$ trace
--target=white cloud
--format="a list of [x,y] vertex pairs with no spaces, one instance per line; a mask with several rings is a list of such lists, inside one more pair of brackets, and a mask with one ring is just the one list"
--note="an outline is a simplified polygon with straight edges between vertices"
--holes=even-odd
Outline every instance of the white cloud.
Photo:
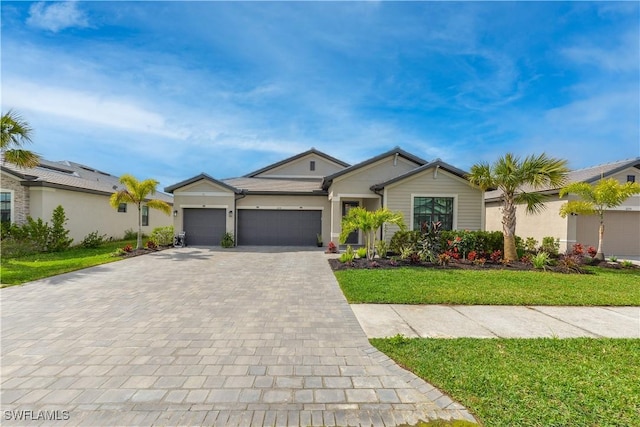
[[617,72],[625,72],[629,71],[637,73],[640,66],[638,59],[638,55],[639,45],[637,31],[629,31],[620,38],[619,43],[616,43],[614,47],[607,47],[597,46],[587,43],[566,48],[562,52],[568,59],[578,64],[585,64],[597,67],[605,70]]
[[68,28],[77,27],[85,28],[89,26],[88,18],[83,11],[79,10],[75,1],[66,2],[61,2],[47,3],[41,2],[33,4],[29,9],[30,14],[26,21],[28,25],[38,28],[48,30],[54,33]]

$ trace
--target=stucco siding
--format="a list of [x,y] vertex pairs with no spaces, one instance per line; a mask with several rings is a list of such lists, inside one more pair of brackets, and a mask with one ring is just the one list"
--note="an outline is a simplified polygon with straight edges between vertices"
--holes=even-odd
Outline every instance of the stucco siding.
[[335,196],[350,195],[361,195],[365,194],[374,197],[379,197],[370,190],[370,186],[384,182],[410,171],[418,166],[414,163],[399,156],[394,166],[394,156],[390,156],[375,163],[353,171],[337,178],[333,182],[330,191]]
[[226,231],[230,233],[235,233],[234,211],[235,197],[234,193],[228,189],[206,180],[201,180],[183,187],[174,191],[174,210],[177,210],[177,214],[173,219],[174,229],[178,232],[184,230],[184,209],[195,208],[224,209],[228,212],[232,212],[231,216],[226,215]]
[[[441,169],[434,176],[434,169],[430,168],[414,176],[398,182],[388,187],[385,192],[385,206],[394,211],[402,211],[406,225],[409,229],[413,229],[413,214],[412,209],[414,196],[431,196],[454,197],[454,229],[478,230],[482,229],[483,192],[472,186],[464,180]],[[391,236],[397,230],[397,226],[387,225],[386,238]]]
[[[35,219],[39,218],[50,223],[53,211],[59,204],[63,207],[68,220],[66,228],[70,230],[70,237],[74,239],[74,244],[78,244],[90,233],[95,231],[113,238],[122,238],[125,230],[130,229],[137,230],[138,224],[138,211],[136,205],[128,203],[126,213],[120,213],[109,204],[109,195],[101,195],[43,187],[30,187],[31,215]],[[153,228],[172,225],[172,216],[157,210],[149,209],[149,225],[141,227],[145,234],[150,234]]]
[[[605,213],[605,229],[603,251],[606,257],[614,255],[620,258],[630,257],[628,258],[640,259],[640,212],[609,211]],[[599,216],[592,216],[581,215],[577,217],[577,224],[576,237],[577,241],[585,246],[593,246],[597,248],[598,244]]]
[[[259,174],[255,177],[270,177],[293,178],[307,177],[312,178],[319,178],[333,174],[345,168],[321,156],[314,154],[310,154],[299,159],[297,159]],[[311,171],[310,162],[315,162],[315,169]]]

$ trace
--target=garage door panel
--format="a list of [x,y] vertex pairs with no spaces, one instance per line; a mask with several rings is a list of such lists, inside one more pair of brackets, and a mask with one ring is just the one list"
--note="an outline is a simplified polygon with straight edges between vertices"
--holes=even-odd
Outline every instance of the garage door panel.
[[190,208],[184,210],[184,221],[183,226],[186,233],[186,240],[188,245],[201,245],[210,246],[219,245],[221,239],[226,230],[226,220],[225,209],[210,209]]
[[316,235],[321,232],[321,211],[264,210],[240,210],[238,214],[238,244],[243,245],[302,246],[316,246]]

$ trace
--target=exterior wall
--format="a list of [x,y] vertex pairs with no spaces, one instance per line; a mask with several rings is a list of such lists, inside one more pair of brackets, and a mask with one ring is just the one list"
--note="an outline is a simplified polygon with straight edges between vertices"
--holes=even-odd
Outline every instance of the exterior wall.
[[[614,211],[607,211],[604,218],[605,224],[605,231],[603,245],[603,251],[606,257],[614,255],[620,258],[628,258],[640,260],[640,212]],[[599,217],[595,215],[583,216],[581,215],[577,217],[576,237],[577,241],[585,246],[593,246],[597,248],[598,244]]]
[[0,186],[2,192],[9,192],[12,194],[11,207],[12,208],[11,219],[12,223],[22,224],[26,222],[26,218],[30,215],[30,198],[29,189],[21,185],[19,179],[9,174],[2,172],[2,180]]
[[[627,182],[627,176],[631,175],[635,176],[635,182],[640,183],[640,170],[634,167],[631,167],[611,176],[612,178],[616,179],[623,184]],[[634,195],[623,202],[619,207],[615,208],[615,210],[624,210],[626,211],[631,210],[636,211],[640,211],[640,195]]]
[[[66,228],[70,230],[70,237],[74,239],[74,244],[78,244],[90,233],[96,231],[100,234],[105,234],[109,237],[122,238],[125,230],[130,229],[137,230],[138,225],[138,211],[136,205],[128,204],[126,213],[120,213],[109,204],[109,195],[99,195],[82,192],[42,187],[30,187],[31,215],[34,219],[40,218],[44,221],[50,223],[53,211],[58,205],[62,205],[68,220]],[[154,209],[149,209],[149,226],[143,226],[142,229],[145,234],[150,234],[154,228],[172,225],[172,217]]]
[[323,244],[326,246],[330,240],[330,228],[331,222],[330,218],[331,212],[331,206],[329,201],[326,196],[310,196],[266,195],[247,195],[246,197],[238,199],[236,203],[236,210],[245,209],[272,209],[295,210],[322,210],[322,230]]
[[[525,211],[525,206],[521,205],[517,206],[516,217],[516,235],[523,238],[534,237],[541,245],[543,237],[551,236],[560,240],[560,251],[563,252],[575,243],[575,217],[569,216],[562,218],[559,214],[560,207],[566,201],[555,198],[558,196],[551,196],[551,199],[545,203],[546,207],[540,214],[534,215],[527,215]],[[491,202],[486,204],[485,221],[485,229],[488,231],[503,231],[502,222],[502,212],[500,202]]]
[[397,160],[394,165],[395,156],[393,155],[372,164],[355,170],[342,176],[338,177],[334,180],[330,189],[330,193],[334,196],[338,196],[342,198],[346,198],[350,195],[367,195],[370,197],[378,198],[379,196],[372,192],[369,188],[373,185],[384,182],[415,169],[418,165],[402,157],[398,156]]
[[[413,196],[433,196],[454,197],[454,229],[479,230],[483,229],[483,204],[484,192],[472,186],[465,180],[442,169],[438,169],[437,175],[434,168],[430,168],[411,177],[388,186],[385,190],[384,203],[391,211],[401,211],[408,229],[413,229]],[[389,238],[398,230],[397,226],[388,224],[385,231],[385,237]]]
[[[343,166],[336,164],[321,156],[312,153],[308,155],[257,175],[255,177],[304,178],[321,178],[335,173],[345,168]],[[315,161],[315,171],[310,170],[310,161]]]
[[203,179],[174,191],[174,211],[177,211],[177,215],[173,219],[173,225],[176,233],[183,230],[184,209],[191,208],[204,208],[217,209],[224,208],[227,212],[232,211],[231,216],[227,215],[226,231],[235,235],[235,224],[234,220],[235,216],[235,194],[230,190]]

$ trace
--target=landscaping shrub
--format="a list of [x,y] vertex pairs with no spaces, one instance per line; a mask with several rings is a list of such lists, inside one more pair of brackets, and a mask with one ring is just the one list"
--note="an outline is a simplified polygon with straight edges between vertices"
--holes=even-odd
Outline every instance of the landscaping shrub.
[[[167,226],[165,227],[157,227],[153,229],[149,239],[158,246],[169,246],[173,243],[174,233],[174,226]],[[137,238],[137,232],[133,238]]]
[[377,255],[381,258],[386,258],[389,246],[385,240],[377,240],[375,244],[375,248]]
[[4,228],[2,243],[3,256],[8,257],[20,256],[42,252],[53,252],[65,250],[69,247],[73,239],[68,238],[69,230],[63,228],[67,220],[62,206],[58,206],[53,213],[52,220],[53,226],[39,218],[35,220],[31,217],[27,217],[27,222],[19,226],[15,224],[5,225]]
[[532,263],[535,268],[540,269],[545,269],[546,267],[549,263],[549,253],[545,252],[540,252],[534,256],[531,260]]
[[555,239],[554,237],[549,236],[543,237],[542,244],[540,250],[545,252],[554,257],[558,255],[559,251],[559,239]]
[[235,243],[233,234],[226,232],[228,233],[224,233],[220,243],[223,248],[229,248],[233,247]]
[[[348,245],[345,252],[340,255],[339,260],[342,263],[351,263],[355,258],[355,253],[353,249],[350,245]],[[365,255],[366,257],[366,252]]]
[[367,254],[367,249],[363,247],[356,249],[356,253],[357,257],[362,259],[366,258]]
[[389,249],[396,254],[400,254],[403,248],[409,247],[417,250],[418,243],[420,240],[420,231],[396,231],[390,240]]
[[70,231],[64,227],[68,219],[62,206],[58,205],[54,210],[52,216],[52,225],[50,229],[48,242],[47,243],[47,251],[52,252],[57,252],[62,251],[70,247],[70,246],[74,239],[68,237]]
[[106,235],[99,235],[98,231],[94,231],[85,236],[80,245],[85,248],[98,248],[102,246],[106,240]]
[[130,228],[125,230],[123,240],[133,240],[137,239],[137,232]]

